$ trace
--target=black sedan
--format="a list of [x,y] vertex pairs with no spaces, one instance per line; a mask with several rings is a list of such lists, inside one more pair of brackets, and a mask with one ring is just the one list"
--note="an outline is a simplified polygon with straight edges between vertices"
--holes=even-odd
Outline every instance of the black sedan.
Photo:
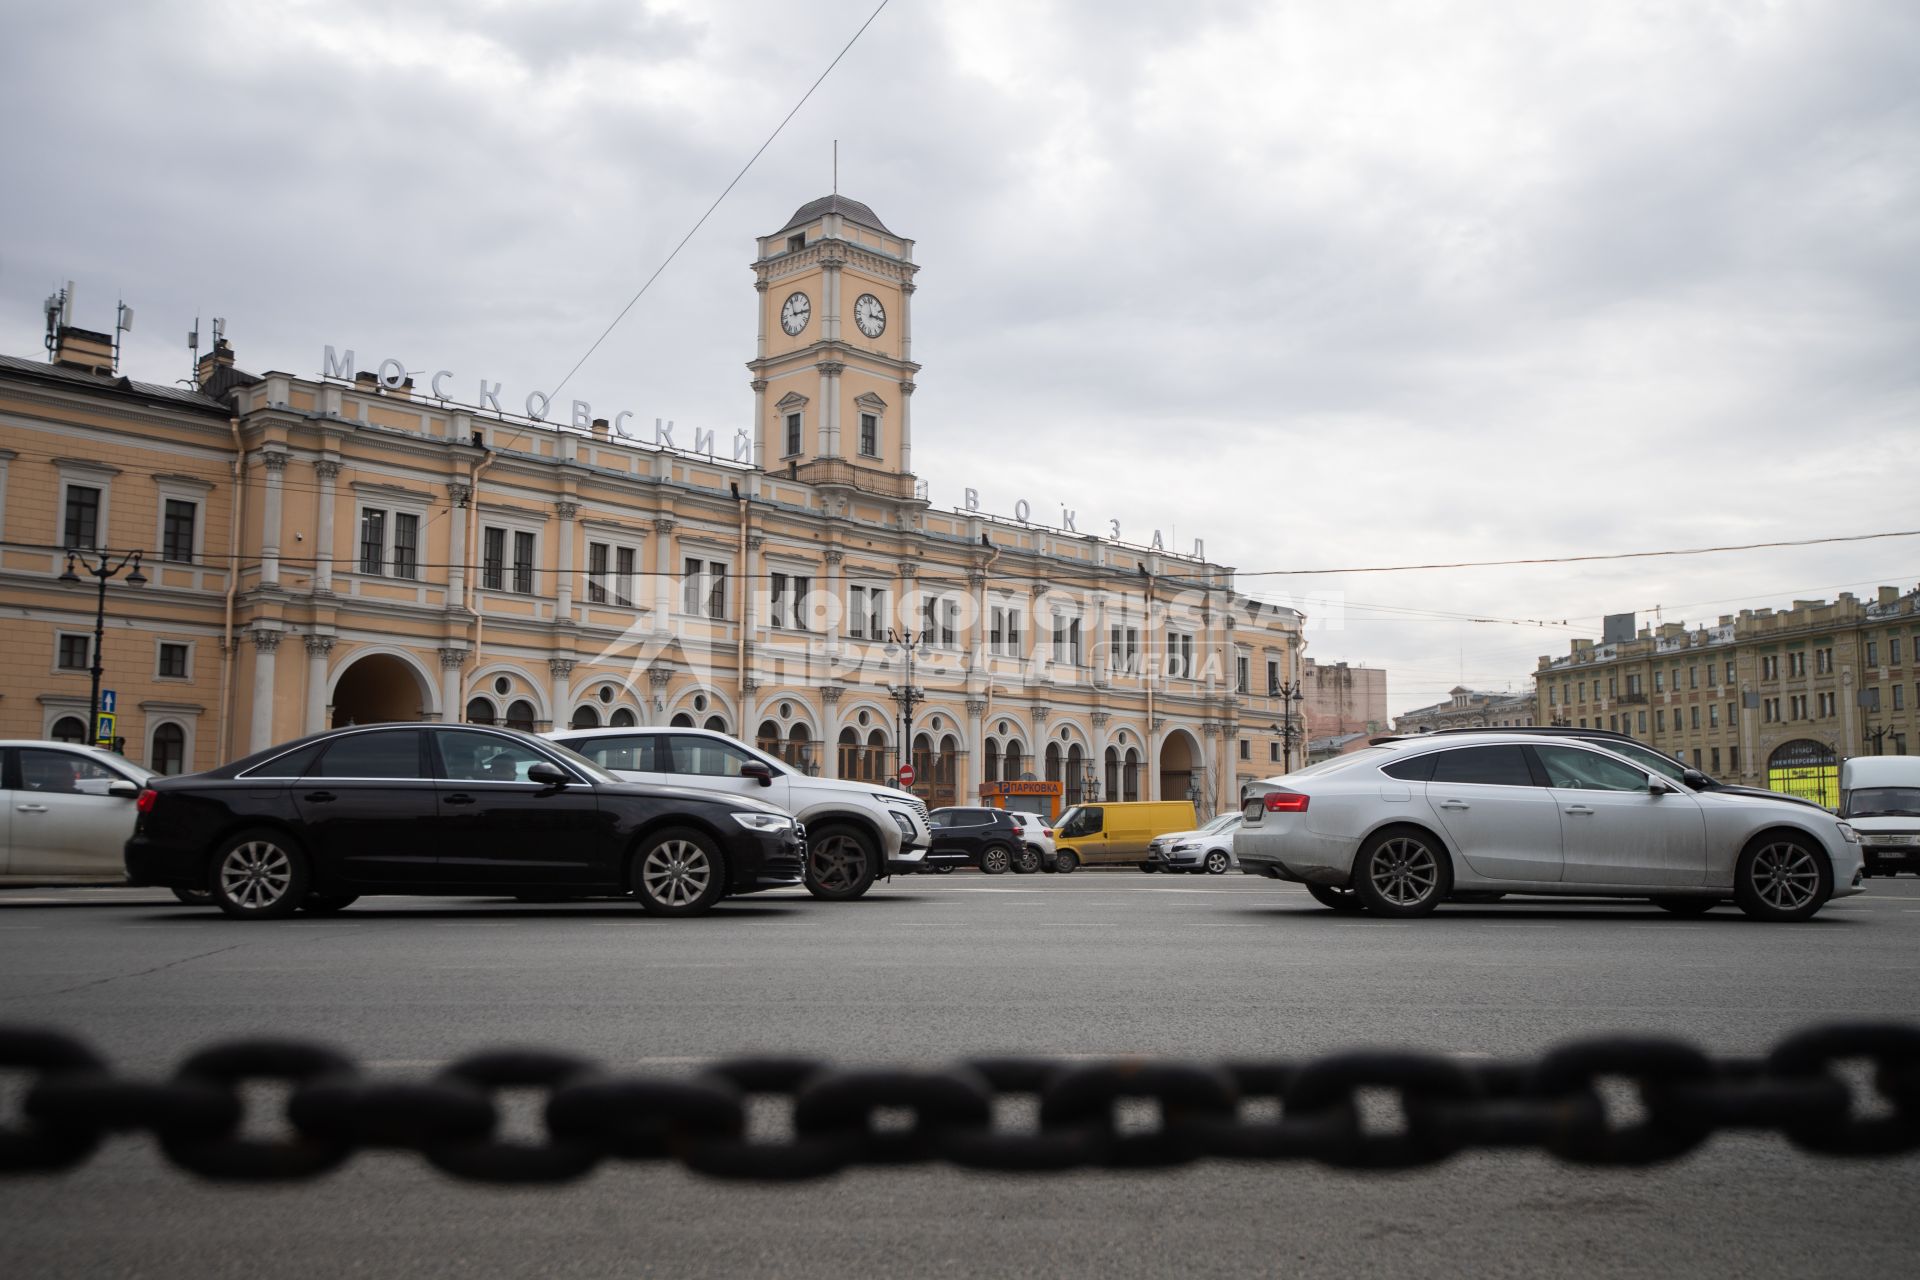
[[[928,818],[932,841],[924,860],[927,866],[941,873],[949,872],[957,866],[972,865],[989,874],[1000,874],[1010,870],[1038,870],[1038,858],[1030,853],[1020,829],[1004,810],[983,807],[945,807],[932,810]],[[1029,857],[1031,864],[1020,862]]]
[[805,834],[789,814],[751,799],[622,781],[563,747],[517,731],[469,725],[392,724],[342,729],[303,738],[198,775],[156,779],[138,796],[136,828],[124,851],[132,884],[208,890],[227,915],[256,919],[341,909],[363,894],[475,894],[549,898],[631,894],[652,915],[683,916],[705,913],[723,896],[800,883]]

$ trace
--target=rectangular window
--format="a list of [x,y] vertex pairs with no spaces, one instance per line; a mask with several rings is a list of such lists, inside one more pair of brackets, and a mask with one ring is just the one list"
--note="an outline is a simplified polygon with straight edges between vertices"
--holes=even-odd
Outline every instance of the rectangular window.
[[1280,758],[1280,744],[1276,742],[1269,744],[1269,756],[1270,762],[1279,762]]
[[881,640],[885,638],[887,613],[887,592],[881,587],[849,586],[848,634],[851,638]]
[[1716,703],[1708,705],[1708,728],[1716,728],[1719,726],[1719,705]]
[[614,588],[616,605],[631,607],[634,599],[634,584],[636,565],[636,553],[633,547],[619,547],[616,553],[616,564]]
[[1788,654],[1789,677],[1804,677],[1806,673],[1805,651],[1796,651]]
[[56,665],[60,670],[86,671],[91,669],[91,636],[84,634],[63,634],[57,637]]
[[1018,656],[1020,649],[1020,615],[1018,609],[1011,606],[993,606],[989,615],[989,649],[991,653],[1002,656]]
[[1715,663],[1710,662],[1705,665],[1706,681],[1707,687],[1712,688],[1715,684],[1717,667]]
[[1700,728],[1700,709],[1697,705],[1690,708],[1689,727],[1696,730]]
[[483,532],[482,585],[484,589],[499,590],[504,589],[504,569],[506,538],[506,530],[495,527],[486,527]]
[[875,458],[879,457],[877,415],[862,413],[860,417],[860,451],[862,455]]
[[1713,774],[1719,774],[1721,767],[1721,750],[1717,747],[1710,748],[1710,765],[1709,772]]
[[1250,741],[1243,739],[1239,739],[1239,758],[1245,760],[1250,759]]
[[191,501],[169,498],[164,501],[162,541],[162,559],[169,562],[188,563],[193,561],[198,504]]
[[1816,668],[1818,673],[1825,674],[1830,674],[1834,671],[1833,652],[1832,647],[1825,647],[1816,651]]
[[1666,730],[1666,713],[1664,709],[1658,709],[1655,713],[1655,729],[1657,733],[1665,734]]
[[1194,638],[1190,633],[1168,631],[1166,673],[1169,677],[1191,679],[1193,671],[1193,646]]
[[1888,666],[1896,667],[1900,666],[1902,661],[1901,654],[1901,638],[1897,635],[1890,634],[1887,639],[1888,653]]
[[1688,688],[1692,689],[1698,687],[1698,667],[1691,664],[1688,668]]
[[1609,731],[1615,732],[1619,731],[1618,714],[1610,714],[1608,718],[1608,723]]
[[602,542],[589,542],[586,592],[589,603],[602,604],[608,601],[607,576],[609,569],[610,545]]
[[522,594],[532,594],[534,590],[534,559],[535,537],[533,533],[524,531],[515,531],[513,535],[513,591]]
[[1640,674],[1631,674],[1627,676],[1626,686],[1628,694],[1636,695],[1642,692],[1642,683]]
[[1648,726],[1647,723],[1647,713],[1644,709],[1637,713],[1638,731],[1641,735],[1646,735]]
[[1268,660],[1266,664],[1267,686],[1267,695],[1270,699],[1281,695],[1280,666],[1278,660]]
[[[1858,695],[1859,704],[1863,710],[1871,712],[1879,712],[1881,708],[1880,690],[1876,687],[1861,690]],[[1828,695],[1822,695],[1823,699]]]
[[774,572],[771,576],[769,622],[774,628],[804,631],[808,629],[804,603],[810,592],[810,578],[803,576]]
[[1896,684],[1891,687],[1891,704],[1893,710],[1903,710],[1905,705],[1904,694],[1904,685]]
[[1240,694],[1246,694],[1250,692],[1250,659],[1248,655],[1241,654],[1236,657],[1236,692]]
[[416,580],[419,576],[419,538],[420,520],[417,514],[398,512],[394,515],[393,540],[393,572],[395,577]]
[[713,619],[723,619],[727,616],[726,601],[726,580],[727,570],[725,565],[710,562],[708,569],[707,605],[706,616]]
[[684,560],[682,587],[682,612],[691,615],[699,615],[702,596],[702,580],[705,562],[699,558],[688,557]]
[[363,509],[361,525],[361,546],[359,571],[363,574],[382,575],[385,570],[386,511],[378,509]]
[[1664,673],[1660,670],[1656,669],[1653,673],[1653,687],[1655,692],[1663,691],[1664,687]]
[[1879,665],[1877,641],[1870,640],[1865,643],[1865,665],[1869,667],[1875,667]]
[[801,453],[802,433],[802,418],[800,412],[786,414],[785,425],[785,456],[793,456]]
[[1058,664],[1077,666],[1081,664],[1081,619],[1056,613],[1052,615],[1051,638],[1053,661]]
[[93,548],[98,546],[98,530],[101,490],[96,487],[69,484],[66,489],[63,529],[63,545],[68,548]]
[[1111,671],[1126,674],[1138,673],[1139,645],[1139,630],[1134,627],[1116,625],[1110,627],[1108,664]]
[[1618,696],[1618,682],[1617,677],[1610,676],[1608,679],[1608,698],[1614,698]]
[[1587,700],[1586,683],[1583,681],[1578,684],[1578,695],[1580,702],[1585,703]]
[[1728,768],[1731,773],[1737,774],[1740,768],[1739,755],[1739,749],[1736,745],[1728,748]]
[[162,678],[184,679],[188,677],[189,646],[181,643],[161,642],[158,646],[156,674]]

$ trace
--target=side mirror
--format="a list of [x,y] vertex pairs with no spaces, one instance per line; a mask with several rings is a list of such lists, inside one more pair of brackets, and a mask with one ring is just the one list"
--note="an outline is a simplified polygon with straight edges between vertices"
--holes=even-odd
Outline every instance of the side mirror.
[[1682,774],[1682,780],[1690,789],[1699,790],[1708,787],[1711,783],[1710,778],[1700,770],[1693,768],[1685,768]]
[[111,797],[127,799],[136,799],[142,789],[137,783],[122,779],[110,782],[106,789],[106,794]]
[[533,764],[528,768],[526,776],[528,781],[547,787],[558,788],[566,786],[569,780],[568,775],[558,765],[543,761]]
[[1671,793],[1678,789],[1660,777],[1649,775],[1648,782],[1648,792],[1656,796],[1660,796]]
[[774,774],[772,768],[764,763],[756,761],[750,761],[741,765],[740,770],[740,777],[756,779],[762,787],[768,787],[772,785]]

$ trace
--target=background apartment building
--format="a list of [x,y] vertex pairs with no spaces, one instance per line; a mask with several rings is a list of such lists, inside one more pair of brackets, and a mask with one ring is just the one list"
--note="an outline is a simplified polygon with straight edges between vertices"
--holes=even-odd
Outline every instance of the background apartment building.
[[[809,203],[758,245],[759,330],[749,364],[755,419],[740,441],[635,439],[621,416],[560,423],[455,402],[437,373],[424,394],[392,359],[366,372],[352,354],[325,348],[322,376],[240,372],[224,340],[201,363],[193,391],[131,381],[116,374],[112,338],[50,315],[48,360],[0,360],[0,602],[13,618],[0,686],[0,735],[85,737],[97,583],[83,571],[99,552],[143,551],[145,585],[109,582],[102,658],[127,755],[170,773],[205,767],[329,725],[412,719],[551,725],[698,725],[753,739],[811,772],[885,780],[909,757],[932,804],[1037,788],[1046,808],[1081,800],[1192,797],[1205,812],[1235,804],[1240,785],[1298,762],[1279,729],[1302,671],[1301,615],[1237,593],[1231,568],[1196,558],[931,504],[911,469],[913,243],[890,232],[866,206],[837,195]],[[62,581],[73,551],[83,573]]]
[[1519,693],[1473,691],[1461,685],[1450,690],[1446,701],[1404,712],[1395,718],[1395,731],[1402,734],[1432,732],[1443,729],[1454,729],[1527,726],[1536,723],[1535,697],[1531,690]]

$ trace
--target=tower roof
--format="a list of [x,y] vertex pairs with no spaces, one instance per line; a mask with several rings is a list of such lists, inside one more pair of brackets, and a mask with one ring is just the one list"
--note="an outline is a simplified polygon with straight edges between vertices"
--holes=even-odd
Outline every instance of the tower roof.
[[860,224],[888,235],[894,234],[884,225],[869,207],[862,203],[836,193],[813,200],[801,206],[783,227],[774,234],[778,235],[826,214],[836,213]]

